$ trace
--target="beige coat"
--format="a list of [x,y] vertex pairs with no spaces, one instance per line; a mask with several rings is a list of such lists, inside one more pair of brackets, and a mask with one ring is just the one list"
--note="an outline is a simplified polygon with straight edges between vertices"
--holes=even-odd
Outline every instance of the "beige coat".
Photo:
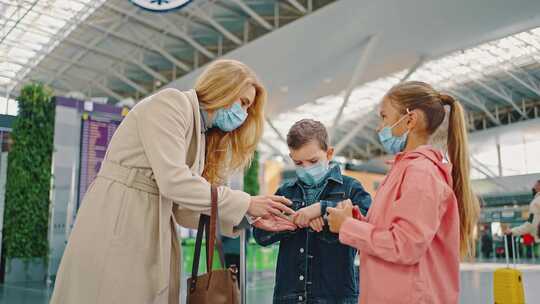
[[[59,268],[51,303],[58,304],[123,304],[178,303],[179,290],[180,252],[174,221],[183,227],[196,228],[200,213],[210,213],[210,184],[200,176],[204,168],[205,139],[201,129],[201,120],[198,101],[195,91],[181,92],[174,89],[165,89],[142,101],[130,111],[112,138],[106,157],[99,174],[85,196]],[[246,193],[221,186],[219,205],[222,234],[233,236],[233,227],[239,223],[248,209],[250,198]]]

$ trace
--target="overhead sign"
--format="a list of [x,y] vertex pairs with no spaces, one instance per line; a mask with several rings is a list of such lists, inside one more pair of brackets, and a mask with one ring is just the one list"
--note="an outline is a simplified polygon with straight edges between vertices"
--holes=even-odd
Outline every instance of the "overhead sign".
[[181,8],[186,5],[193,1],[191,0],[128,0],[137,6],[150,11],[159,12],[164,12]]

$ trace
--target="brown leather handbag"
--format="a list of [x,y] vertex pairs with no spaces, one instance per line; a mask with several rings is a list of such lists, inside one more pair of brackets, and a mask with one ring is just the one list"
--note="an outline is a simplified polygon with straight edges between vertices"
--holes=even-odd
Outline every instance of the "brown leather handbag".
[[[238,272],[237,268],[233,267],[225,269],[224,257],[222,247],[218,245],[218,251],[222,269],[212,270],[214,250],[216,243],[216,231],[218,223],[218,194],[216,186],[211,186],[211,217],[201,214],[198,227],[193,263],[192,276],[188,280],[187,287],[188,291],[187,298],[187,304],[236,304],[240,303],[240,294],[238,286]],[[198,271],[201,252],[203,230],[206,237],[206,274],[198,275]]]

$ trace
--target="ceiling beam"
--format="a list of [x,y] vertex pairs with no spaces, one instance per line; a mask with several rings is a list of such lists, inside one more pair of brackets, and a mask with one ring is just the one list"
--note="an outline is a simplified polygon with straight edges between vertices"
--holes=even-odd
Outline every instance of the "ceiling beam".
[[262,138],[261,141],[261,143],[265,145],[275,152],[276,154],[280,156],[286,161],[288,161],[286,160],[291,158],[286,156],[285,157],[284,153],[279,150],[279,149],[269,142],[264,138]]
[[400,79],[399,83],[402,83],[406,81],[422,66],[426,59],[426,57],[422,55],[420,55],[416,63],[410,68],[408,70],[406,74]]
[[307,9],[301,4],[296,0],[287,0],[288,4],[289,3],[295,8],[303,14],[305,14],[307,13]]
[[283,143],[287,144],[287,142],[285,138],[281,133],[275,126],[271,120],[267,116],[266,120],[268,124],[278,137]]
[[354,128],[346,132],[346,134],[335,146],[335,154],[338,155],[357,135],[360,131],[370,123],[371,118],[372,114],[373,116],[376,112],[375,108],[374,110],[371,110],[363,116],[361,120],[354,126]]
[[[116,30],[127,21],[121,20],[113,25],[105,32],[92,39],[89,43],[77,43],[72,39],[67,40],[67,41],[80,47],[83,50],[78,51],[78,53],[71,57],[75,60],[80,60],[90,51],[99,52],[102,54],[110,55],[104,50],[97,48],[96,45],[103,41],[107,37],[108,37],[111,32]],[[68,63],[61,68],[55,75],[56,76],[60,75],[70,68],[73,64]],[[57,77],[54,77],[46,83],[49,84]],[[121,61],[124,61],[123,57]]]
[[467,95],[456,90],[450,89],[446,90],[452,94],[456,96],[459,100],[468,104],[471,106],[481,110],[488,118],[491,122],[497,125],[501,125],[501,124],[500,120],[496,117],[488,110],[486,106],[486,102],[482,101],[479,97],[474,94],[472,95]]
[[[88,51],[92,51],[94,55],[97,54],[101,56],[105,57],[117,62],[124,62],[129,63],[150,74],[154,73],[159,74],[154,70],[141,61],[135,59],[130,56],[122,56],[114,54],[110,51],[94,46],[89,45],[83,42],[70,38],[65,41],[79,48],[84,49]],[[77,58],[72,60],[78,60]]]
[[215,20],[199,7],[195,5],[192,9],[194,14],[195,15],[203,20],[207,22],[219,32],[224,36],[233,42],[238,45],[242,45],[243,44],[242,40],[232,33],[222,25]]
[[526,88],[530,91],[537,95],[537,97],[540,97],[540,87],[536,83],[524,80],[515,73],[511,71],[508,69],[503,69],[503,71],[517,82]]
[[371,158],[372,156],[372,154],[367,151],[367,149],[364,150],[359,147],[354,141],[351,141],[349,144],[349,146],[353,148],[353,150],[360,154],[361,154],[361,156],[367,159]]
[[263,18],[261,16],[245,3],[241,0],[230,0],[243,10],[246,14],[252,18],[264,28],[270,31],[274,30],[273,29],[273,26]]
[[378,42],[378,37],[375,35],[370,35],[364,40],[359,59],[345,92],[343,101],[333,121],[331,129],[331,139],[335,136],[337,129],[338,123],[342,116],[344,110],[348,103],[353,90],[357,86],[360,79],[367,67],[373,51]]
[[162,47],[159,44],[156,40],[158,37],[153,36],[149,37],[148,36],[144,36],[140,33],[138,33],[134,30],[129,30],[137,37],[142,41],[143,41],[156,50],[159,54],[178,67],[186,72],[188,72],[192,70],[192,68],[183,62],[179,61],[175,56],[168,52]]
[[[151,53],[157,54],[157,52],[153,49],[149,47],[144,43],[138,40],[130,38],[130,37],[126,35],[122,35],[122,34],[116,31],[113,31],[109,32],[108,29],[103,27],[99,25],[92,25],[88,23],[83,23],[82,25],[93,29],[101,33],[107,33],[112,37],[118,40],[131,45],[138,48],[141,48]],[[126,20],[130,18],[126,16],[121,20]]]
[[522,117],[527,118],[527,116],[519,106],[515,103],[510,95],[499,88],[499,90],[497,90],[486,84],[482,81],[478,79],[470,79],[475,83],[479,85],[486,90],[496,96],[500,98],[504,101],[511,105]]
[[[110,51],[96,47],[90,46],[89,47],[87,43],[68,37],[63,40],[79,49],[87,49],[93,52],[93,55],[97,55],[105,57],[117,61],[123,61],[127,60],[127,62],[137,67],[156,79],[158,79],[163,82],[169,82],[169,80],[161,74],[147,65],[141,60],[137,60],[132,57],[123,57],[117,56]],[[55,56],[53,52],[50,53],[39,50],[31,49],[32,51],[37,52],[46,56],[54,57],[56,59],[61,60],[65,58],[59,56]],[[38,35],[51,35],[53,34],[41,29],[36,29],[28,29],[29,32],[35,33]],[[69,61],[63,61],[75,65],[81,61],[72,57]],[[19,45],[15,45],[16,47],[20,47]],[[115,33],[116,36],[120,35]],[[136,49],[140,51],[140,48]]]
[[211,59],[217,58],[216,57],[216,55],[198,42],[186,32],[181,30],[175,23],[171,22],[166,18],[162,15],[158,15],[164,23],[169,27],[176,28],[176,34],[180,36],[186,42],[206,56]]
[[186,42],[188,44],[195,49],[199,51],[211,59],[215,58],[215,55],[195,40],[188,34],[184,31],[180,30],[176,25],[172,23],[162,16],[158,16],[159,20],[164,23],[154,22],[157,20],[149,20],[139,15],[135,12],[127,12],[119,7],[114,5],[107,1],[104,5],[110,8],[116,12],[116,13],[124,15],[130,18],[147,27],[155,30],[164,35],[168,35]]
[[[83,76],[77,75],[69,75],[65,74],[55,78],[61,80],[70,82],[74,80],[79,80],[82,84],[91,83],[96,86],[111,97],[116,98],[114,99],[121,100],[125,98],[108,88],[104,85],[92,78],[88,78]],[[40,66],[36,66],[35,69],[44,74],[50,76],[55,74],[57,72]],[[81,87],[81,89],[74,89],[77,91],[83,91]]]
[[[51,52],[56,46],[58,41],[62,41],[74,28],[73,24],[65,23],[61,28],[57,28],[54,33],[49,33],[46,35],[50,38],[46,45],[43,46],[42,50],[47,52]],[[92,11],[94,7],[93,6],[86,10],[81,10],[74,14],[71,18],[75,20],[82,20],[84,16],[88,11]],[[31,64],[35,66],[46,56],[42,55],[41,57],[37,56],[32,60]],[[20,69],[17,74],[19,74],[22,76],[27,75],[31,70],[30,68]],[[29,28],[35,28],[34,24],[35,23],[31,22]],[[34,1],[34,5],[38,3],[38,1]],[[17,23],[23,19],[21,17]],[[19,84],[15,84],[14,88],[15,87]],[[7,37],[7,35],[3,37]]]
[[107,71],[109,71],[117,78],[131,87],[137,91],[145,95],[146,95],[150,92],[148,90],[131,80],[121,73],[114,69],[111,69]]

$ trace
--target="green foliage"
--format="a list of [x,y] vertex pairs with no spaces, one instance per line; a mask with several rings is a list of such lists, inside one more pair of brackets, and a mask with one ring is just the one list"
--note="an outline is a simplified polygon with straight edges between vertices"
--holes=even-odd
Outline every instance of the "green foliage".
[[259,179],[258,180],[259,170],[259,154],[256,150],[249,168],[247,170],[244,175],[244,191],[249,194],[254,196],[259,194],[260,190]]
[[48,253],[48,220],[50,199],[49,197],[51,181],[51,165],[53,149],[54,121],[55,109],[51,92],[41,84],[30,84],[22,88],[18,101],[19,105],[19,114],[15,120],[12,132],[13,145],[8,157],[8,163],[3,238],[3,247],[7,258],[23,258],[46,257]]

